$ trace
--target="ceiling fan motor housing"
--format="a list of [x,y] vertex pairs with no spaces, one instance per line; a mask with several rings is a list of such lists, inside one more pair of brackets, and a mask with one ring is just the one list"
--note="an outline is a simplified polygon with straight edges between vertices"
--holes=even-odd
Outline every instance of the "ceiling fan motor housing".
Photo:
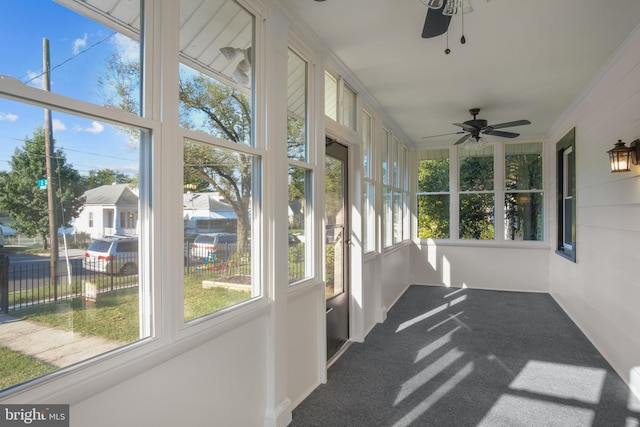
[[473,127],[478,129],[482,129],[486,127],[488,123],[487,120],[481,119],[472,119],[474,120],[469,120],[464,122],[465,124]]

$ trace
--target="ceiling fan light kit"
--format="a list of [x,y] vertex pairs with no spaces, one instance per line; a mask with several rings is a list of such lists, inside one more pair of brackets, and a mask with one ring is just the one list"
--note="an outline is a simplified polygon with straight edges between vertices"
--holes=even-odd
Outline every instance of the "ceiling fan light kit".
[[462,34],[460,40],[461,44],[466,44],[466,39],[464,32],[464,15],[472,12],[473,10],[470,0],[420,0],[428,9],[422,33],[422,38],[432,38],[446,33],[447,35],[445,54],[450,54],[451,50],[448,44],[448,31],[450,20],[453,15],[461,15],[462,25]]

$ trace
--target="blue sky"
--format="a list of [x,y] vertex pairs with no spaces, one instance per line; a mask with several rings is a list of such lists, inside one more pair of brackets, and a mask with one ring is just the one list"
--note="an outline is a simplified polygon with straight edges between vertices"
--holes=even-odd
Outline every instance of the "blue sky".
[[[34,87],[42,88],[43,52],[43,38],[48,38],[50,47],[51,91],[100,105],[105,104],[107,90],[98,86],[96,80],[103,72],[106,59],[115,52],[128,57],[137,55],[137,44],[110,29],[65,8],[50,0],[0,0],[0,74],[8,75]],[[136,174],[138,167],[138,149],[130,143],[128,133],[107,124],[53,111],[53,122],[55,147],[64,151],[68,162],[82,174],[87,174],[89,170],[112,169],[128,174]],[[36,127],[43,126],[44,109],[0,98],[0,170],[8,170],[11,157],[17,147],[22,147],[25,137],[31,137]]]

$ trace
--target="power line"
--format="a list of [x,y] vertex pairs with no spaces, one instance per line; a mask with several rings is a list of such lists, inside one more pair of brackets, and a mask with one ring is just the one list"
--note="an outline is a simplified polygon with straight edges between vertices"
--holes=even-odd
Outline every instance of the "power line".
[[[96,46],[101,44],[115,35],[119,33],[113,32],[101,40],[98,41],[91,45],[87,48],[75,54],[69,58],[58,64],[50,68],[49,72],[50,72],[58,68],[90,50]],[[38,75],[34,76],[28,80],[22,82],[25,84],[27,84],[45,75],[47,71],[46,70]]]

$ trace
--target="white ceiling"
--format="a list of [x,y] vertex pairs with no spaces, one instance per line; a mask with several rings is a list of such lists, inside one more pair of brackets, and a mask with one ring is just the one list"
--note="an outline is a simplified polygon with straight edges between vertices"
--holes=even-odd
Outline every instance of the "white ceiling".
[[[460,131],[450,123],[470,120],[469,108],[482,108],[478,118],[486,119],[491,124],[526,119],[532,121],[531,125],[502,129],[522,133],[516,141],[544,138],[555,122],[640,22],[640,0],[492,0],[470,0],[475,11],[464,16],[465,45],[460,43],[462,17],[454,15],[449,28],[449,55],[445,55],[446,35],[422,40],[421,34],[427,9],[419,0],[280,0],[301,18],[354,74],[359,81],[417,146],[441,146],[455,143],[460,135],[426,139],[422,137]],[[504,138],[488,137],[495,141]]]

